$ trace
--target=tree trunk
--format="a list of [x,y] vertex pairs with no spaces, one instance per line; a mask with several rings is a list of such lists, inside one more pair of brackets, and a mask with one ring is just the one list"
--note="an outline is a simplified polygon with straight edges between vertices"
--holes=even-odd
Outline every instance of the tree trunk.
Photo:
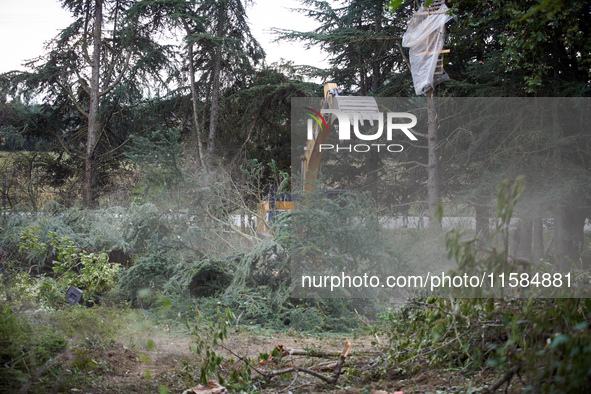
[[[217,132],[219,105],[220,81],[222,50],[222,46],[220,45],[216,50],[215,54],[214,65],[212,73],[212,85],[211,100],[210,119],[208,145],[208,151],[212,153],[215,151],[215,143]],[[225,12],[225,2],[219,5],[218,13],[218,17],[216,29],[216,37],[222,38]]]
[[100,92],[99,93],[100,70],[100,63],[102,16],[102,0],[95,0],[95,8],[93,38],[93,52],[91,68],[90,95],[90,99],[88,117],[87,142],[85,160],[84,197],[84,203],[86,207],[93,207],[95,203],[95,185],[96,181],[95,172],[95,150],[98,142],[98,138],[100,131],[100,126],[98,120]]
[[[576,264],[580,262],[581,252],[583,248],[584,238],[585,211],[582,207],[581,192],[575,189],[568,194],[557,199],[554,209],[554,252],[558,268],[563,271],[568,270],[572,261]],[[563,135],[560,118],[558,104],[554,102],[551,111],[553,134],[556,143]],[[553,154],[554,166],[556,173],[560,176],[563,171],[563,167],[561,147],[558,143],[553,149]]]
[[476,213],[475,222],[476,231],[476,235],[478,238],[478,246],[480,249],[484,249],[488,243],[490,238],[490,226],[489,222],[490,214],[490,209],[486,204],[475,203],[474,206]]
[[519,237],[519,239],[516,243],[514,257],[521,258],[530,259],[532,252],[532,222],[529,218],[525,217],[520,220],[516,233]]
[[545,257],[544,254],[543,225],[542,219],[539,215],[533,219],[533,259],[534,263],[539,263],[539,261]]
[[378,203],[379,193],[378,189],[379,181],[379,170],[380,162],[379,153],[372,150],[369,155],[367,169],[368,167],[368,172],[366,180],[366,190],[370,191],[372,198],[374,202]]
[[[372,67],[372,80],[371,91],[373,92],[377,90],[381,85],[381,71],[379,62],[375,58]],[[374,23],[374,31],[376,35],[380,33],[382,29],[381,25],[382,19],[381,17],[383,10],[381,6],[379,6],[376,13],[375,17],[376,19]]]
[[[194,132],[197,138],[197,147],[199,159],[202,168],[207,169],[202,148],[201,134],[199,125],[198,116],[198,112],[197,103],[198,99],[195,84],[195,73],[194,62],[193,43],[189,41],[188,46],[188,59],[190,79],[192,102],[193,120],[194,128]],[[187,24],[185,24],[186,33],[188,38],[190,35],[190,31]]]
[[573,198],[570,205],[564,209],[565,219],[563,223],[564,237],[566,244],[565,256],[570,260],[574,262],[578,268],[580,261],[581,253],[584,248],[584,234],[585,214],[584,210],[579,207],[580,202],[580,198]]
[[560,270],[566,270],[568,267],[568,263],[566,259],[567,250],[567,246],[565,230],[565,225],[566,221],[565,214],[565,207],[556,207],[554,215],[554,230],[553,235],[554,249],[553,253],[556,260],[557,265]]
[[[564,232],[565,222],[565,211],[562,200],[559,198],[556,202],[554,208],[554,232],[553,230],[554,255],[558,268],[562,270],[566,269],[567,263],[565,258],[566,250],[566,245]],[[552,132],[556,145],[562,134],[562,130],[560,126],[558,115],[558,108],[553,104],[551,113],[552,121]],[[562,170],[562,164],[560,146],[555,145],[552,152],[554,165],[554,170],[558,175]]]
[[[580,259],[581,246],[583,242],[583,236],[585,216],[580,208],[580,199],[575,191],[566,196],[562,196],[556,200],[554,208],[554,255],[558,269],[564,271],[569,269],[571,261],[577,263]],[[559,177],[563,171],[563,167],[561,147],[557,142],[563,135],[560,118],[558,104],[554,103],[551,109],[553,135],[556,145],[553,149],[553,153],[554,169]]]
[[555,255],[559,269],[564,270],[568,270],[570,266],[571,261],[576,264],[580,262],[580,254],[583,249],[584,243],[584,228],[585,218],[580,209],[562,206],[557,209],[555,216],[554,233]]
[[438,123],[433,94],[433,90],[430,90],[425,93],[427,104],[428,126],[428,181],[427,185],[428,197],[428,209],[429,227],[439,227],[439,224],[436,219],[436,212],[440,199],[439,168],[439,161],[436,150],[438,143]]

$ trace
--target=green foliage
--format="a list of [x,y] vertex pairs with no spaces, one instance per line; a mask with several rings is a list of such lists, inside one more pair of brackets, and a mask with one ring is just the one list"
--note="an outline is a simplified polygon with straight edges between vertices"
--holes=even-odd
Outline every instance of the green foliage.
[[[133,204],[128,208],[117,207],[101,210],[82,210],[74,208],[69,209],[58,204],[50,204],[43,211],[36,214],[4,214],[0,219],[4,231],[0,235],[0,246],[14,257],[18,257],[20,269],[28,271],[33,265],[35,273],[49,267],[49,265],[59,252],[52,243],[59,244],[59,240],[52,241],[49,236],[53,233],[58,234],[58,239],[67,238],[71,240],[64,243],[64,247],[71,242],[81,250],[91,251],[97,254],[118,251],[129,255],[145,253],[148,248],[165,245],[171,246],[175,241],[167,242],[166,235],[173,231],[182,231],[187,229],[187,220],[176,215],[166,215],[153,204]],[[20,253],[20,248],[24,254]]]
[[117,339],[128,327],[135,317],[132,311],[124,305],[120,305],[116,307],[109,306],[97,305],[92,308],[88,308],[81,306],[77,306],[65,308],[54,311],[47,311],[47,313],[43,318],[45,322],[53,331],[67,336],[72,344],[80,348],[90,348],[105,347]]
[[394,12],[401,6],[404,0],[390,0],[387,5],[389,10],[389,12],[393,13]]
[[[91,186],[93,193],[107,191],[114,176],[120,169],[124,147],[130,135],[141,132],[150,119],[140,116],[143,99],[152,94],[147,91],[161,88],[159,73],[170,65],[171,54],[167,47],[157,44],[152,34],[153,28],[145,29],[142,23],[128,14],[131,4],[107,1],[98,3],[90,3],[78,1],[65,1],[64,5],[76,16],[75,20],[47,44],[46,52],[27,64],[28,72],[13,72],[0,76],[7,81],[12,98],[32,98],[43,101],[43,123],[30,120],[23,129],[32,128],[62,160],[53,169],[64,168],[69,175],[82,175],[84,161],[92,166],[86,169],[97,177]],[[109,19],[116,21],[110,29],[93,29],[94,24],[104,24],[97,11],[99,5],[105,14],[104,23]],[[96,137],[96,143],[89,151],[93,155],[87,156],[85,134],[89,133],[89,141]],[[48,170],[50,178],[58,181],[61,176]],[[90,56],[94,42],[97,46],[96,58]],[[92,79],[95,74],[98,79],[97,83]],[[88,34],[94,30],[97,34]]]
[[513,215],[513,211],[517,202],[523,193],[524,183],[524,177],[520,176],[514,181],[507,179],[502,182],[496,187],[497,193],[497,218],[501,220],[498,222],[497,229],[508,226]]
[[[519,199],[524,191],[524,177],[520,176],[513,180],[508,178],[503,181],[496,187],[497,195],[497,203],[496,226],[489,239],[481,239],[471,236],[464,230],[457,229],[450,231],[446,234],[445,241],[448,259],[453,259],[457,264],[457,268],[451,270],[451,274],[461,275],[466,273],[470,275],[481,275],[485,273],[503,273],[508,276],[517,269],[513,264],[509,253],[511,226],[511,219]],[[505,289],[501,287],[489,288],[485,285],[481,287],[467,289],[463,295],[470,297],[480,297],[486,292],[502,298],[505,294]],[[553,266],[538,266],[539,271],[553,271]],[[533,291],[526,295],[533,296]],[[486,249],[481,245],[487,245]],[[519,295],[513,292],[513,296]]]
[[127,270],[122,274],[119,283],[120,288],[129,298],[134,305],[145,307],[154,306],[157,301],[157,294],[163,291],[164,287],[168,282],[174,271],[172,262],[165,252],[157,253],[138,259],[135,265]]
[[73,306],[57,310],[45,308],[30,309],[24,312],[18,310],[13,306],[0,301],[0,392],[17,392],[25,387],[38,392],[49,392],[58,380],[65,389],[91,386],[96,378],[92,371],[105,365],[87,353],[110,348],[115,340],[119,340],[128,333],[129,327],[139,318],[134,312],[124,307],[118,308],[99,306],[92,308]]
[[[2,343],[0,357],[0,359],[3,365],[10,360],[21,356],[21,349],[26,341],[30,336],[31,330],[27,323],[23,320],[14,315],[11,309],[8,305],[2,304],[0,308],[0,342]],[[25,364],[28,360],[24,359]]]
[[164,131],[159,130],[153,131],[150,136],[133,136],[131,145],[126,155],[129,160],[140,168],[143,173],[143,182],[148,190],[143,190],[144,197],[147,194],[162,194],[166,189],[175,187],[184,180],[185,175],[181,154],[182,145],[180,142],[180,129],[169,129]]
[[245,165],[240,168],[240,172],[245,184],[250,186],[244,189],[245,198],[249,200],[255,199],[254,203],[258,204],[263,198],[270,193],[277,194],[287,193],[291,190],[290,185],[291,178],[289,173],[281,169],[275,159],[271,159],[266,165],[255,158],[248,161]]
[[586,1],[563,2],[558,0],[508,1],[493,1],[486,3],[470,0],[449,2],[453,14],[458,15],[458,23],[451,25],[449,31],[451,49],[450,64],[445,66],[454,81],[449,86],[454,95],[481,96],[520,96],[534,94],[538,96],[585,96],[589,94],[589,69],[586,65],[589,61],[589,35],[575,33],[589,30],[588,5]]
[[32,226],[22,230],[20,238],[20,242],[18,244],[19,250],[20,252],[28,255],[30,259],[36,259],[43,258],[48,254],[50,244],[40,241],[39,236],[40,227],[36,226]]
[[65,335],[48,327],[33,329],[27,320],[21,316],[14,313],[10,306],[2,303],[0,309],[0,390],[7,392],[12,392],[19,389],[23,383],[29,380],[34,371],[47,362],[66,347]]
[[465,371],[478,371],[488,366],[493,367],[502,373],[517,365],[521,368],[521,375],[525,380],[525,389],[537,392],[571,392],[590,387],[588,360],[590,356],[591,344],[588,315],[591,304],[588,300],[562,299],[497,300],[489,299],[429,299],[412,301],[402,309],[388,311],[381,315],[383,327],[381,333],[391,338],[382,371],[399,374],[414,373],[424,368],[460,368]]
[[385,256],[379,254],[385,249],[380,247],[384,239],[378,219],[372,215],[371,199],[366,195],[343,195],[333,199],[326,198],[323,191],[303,195],[303,202],[299,208],[292,213],[293,232],[296,236],[291,241],[291,252],[293,256],[305,256],[313,259],[319,256],[330,265],[339,265],[348,264],[352,266],[364,260],[381,261]]
[[218,380],[223,380],[219,374],[218,370],[223,360],[223,356],[217,354],[212,348],[221,343],[228,337],[228,327],[235,318],[228,309],[226,312],[226,317],[222,317],[218,309],[217,317],[217,321],[205,321],[203,315],[198,311],[196,311],[196,321],[194,327],[192,327],[196,340],[194,349],[198,355],[203,355],[204,359],[200,374],[200,381],[205,384],[212,378],[214,374],[218,373]]
[[[219,304],[236,311],[243,311],[244,315],[241,320],[244,324],[255,323],[267,326],[283,327],[283,320],[289,315],[289,265],[285,249],[279,244],[269,239],[258,244],[249,252],[232,254],[219,259],[200,259],[192,261],[181,261],[168,265],[169,275],[163,285],[162,290],[166,297],[174,298],[173,309],[185,314],[186,300],[192,296],[197,298],[201,307],[206,313],[214,314]],[[144,277],[157,277],[148,272]]]
[[365,0],[340,4],[316,0],[301,0],[303,7],[298,10],[319,24],[318,28],[310,31],[295,31],[283,29],[275,29],[281,39],[303,42],[307,46],[320,46],[328,55],[329,68],[325,70],[311,68],[310,74],[335,83],[343,90],[355,92],[362,96],[373,94],[389,94],[399,96],[407,96],[411,93],[407,86],[411,74],[399,71],[407,69],[402,51],[392,50],[406,29],[406,24],[411,12],[410,6],[399,8],[395,18],[389,18],[389,8],[386,1]]
[[[242,390],[247,389],[251,384],[251,370],[252,360],[246,357],[239,360],[224,363],[225,358],[217,349],[221,347],[233,354],[233,351],[227,347],[223,343],[228,337],[228,333],[236,319],[233,313],[227,308],[223,314],[218,308],[215,318],[209,318],[200,311],[196,310],[196,319],[192,326],[187,322],[188,326],[194,335],[195,341],[192,345],[192,349],[203,359],[199,379],[204,385],[213,378],[217,378],[218,381],[232,390]],[[225,367],[229,367],[229,371],[224,371]],[[233,358],[238,355],[232,354]]]
[[[225,143],[229,146],[236,146],[236,149],[228,149],[224,156],[232,155],[234,162],[241,163],[243,168],[249,169],[253,159],[260,163],[274,163],[277,169],[289,172],[291,161],[290,135],[291,97],[309,97],[317,94],[321,90],[318,84],[310,82],[305,82],[305,71],[289,62],[264,66],[254,75],[250,84],[242,89],[235,91],[222,103],[227,110],[221,120],[228,130],[235,130],[230,134],[226,132]],[[263,179],[267,178],[256,192],[266,196],[268,188],[274,188],[279,194],[282,179],[276,180],[270,167],[264,170]]]
[[[103,294],[114,286],[117,274],[120,268],[119,264],[109,264],[107,253],[91,253],[79,248],[68,236],[60,237],[56,232],[47,232],[49,242],[45,242],[40,239],[40,229],[37,225],[23,230],[19,244],[20,252],[24,254],[41,256],[46,254],[51,247],[56,255],[52,268],[57,289],[65,291],[70,286],[76,286],[88,293],[98,295]],[[49,297],[46,301],[52,300]]]
[[[412,299],[404,308],[388,310],[381,315],[381,326],[377,331],[389,337],[388,347],[384,354],[382,367],[373,372],[378,374],[387,373],[401,374],[414,373],[423,368],[460,368],[464,371],[479,371],[486,367],[492,367],[501,373],[517,367],[524,380],[523,390],[537,392],[572,392],[591,388],[588,360],[591,352],[591,332],[588,328],[591,301],[587,299],[539,299],[531,298],[470,299],[442,298]],[[506,180],[497,186],[497,230],[502,236],[501,251],[497,252],[494,247],[487,253],[480,252],[474,239],[467,238],[458,230],[448,232],[446,242],[449,256],[455,259],[460,269],[470,272],[485,270],[503,272],[507,263],[506,247],[508,226],[514,207],[523,191],[523,179],[518,178],[514,181]]]
[[[363,194],[350,192],[328,198],[323,189],[302,195],[298,209],[291,213],[291,224],[292,236],[289,249],[293,278],[301,277],[302,273],[308,275],[318,273],[324,275],[331,274],[338,275],[342,272],[346,272],[350,275],[383,275],[388,270],[405,270],[405,262],[398,258],[402,256],[397,251],[398,247],[389,242],[388,233],[381,225],[375,204],[368,193]],[[342,293],[329,294],[330,289],[304,289],[311,291],[304,296],[333,297],[369,297],[369,294],[356,293],[354,289],[338,288]]]
[[16,209],[30,211],[39,211],[51,198],[59,198],[59,193],[56,187],[61,185],[62,180],[58,179],[62,175],[67,178],[66,174],[57,174],[60,172],[53,164],[60,159],[53,154],[44,150],[42,144],[32,142],[33,138],[28,138],[28,143],[34,145],[30,151],[19,151],[3,153],[0,157],[0,172],[3,178],[0,188],[2,196],[2,209]]

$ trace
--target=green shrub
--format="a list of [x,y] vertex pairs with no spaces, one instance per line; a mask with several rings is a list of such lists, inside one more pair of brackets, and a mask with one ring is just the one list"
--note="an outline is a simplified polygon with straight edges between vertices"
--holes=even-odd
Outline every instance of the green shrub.
[[13,392],[21,387],[23,383],[29,381],[32,375],[36,370],[66,348],[66,339],[64,334],[49,327],[41,327],[34,330],[26,319],[14,313],[8,305],[0,304],[0,391],[7,392]]
[[0,346],[0,360],[3,366],[11,365],[24,368],[28,360],[21,357],[29,344],[29,340],[31,336],[32,331],[28,323],[14,314],[8,305],[0,305],[0,342],[3,346]]
[[92,308],[88,308],[78,305],[50,312],[49,321],[45,323],[51,326],[53,330],[62,333],[72,339],[73,344],[81,345],[91,347],[105,346],[114,341],[129,322],[129,319],[134,316],[124,307],[120,307],[116,308],[104,306],[96,306]]
[[60,236],[54,232],[47,232],[48,243],[40,239],[40,227],[32,226],[23,230],[19,244],[20,252],[30,256],[42,256],[47,255],[49,250],[53,250],[56,258],[53,262],[54,284],[46,280],[40,287],[40,295],[43,300],[49,300],[55,295],[56,291],[64,293],[69,286],[76,286],[90,294],[97,295],[103,294],[114,286],[116,275],[119,270],[119,264],[109,264],[107,253],[89,253],[76,245],[73,240],[66,236]]
[[146,308],[155,305],[157,294],[162,292],[165,286],[173,274],[173,262],[164,250],[145,257],[138,258],[135,265],[126,270],[121,276],[119,283],[120,288],[129,298],[134,306],[141,306]]
[[[230,346],[225,346],[224,341],[228,338],[228,334],[237,319],[228,308],[223,314],[218,308],[213,318],[208,318],[207,315],[197,310],[195,320],[186,322],[196,341],[192,345],[192,349],[201,357],[202,361],[200,371],[199,381],[205,384],[211,379],[215,378],[233,392],[250,392],[253,385],[251,378],[251,370],[254,363],[248,356],[238,360],[239,355],[235,354]],[[232,355],[226,358],[218,351],[220,347]]]
[[[376,332],[390,337],[382,359],[381,368],[374,369],[373,374],[382,375],[387,373],[391,375],[413,373],[423,368],[460,368],[464,371],[480,371],[487,367],[493,367],[501,374],[517,369],[526,391],[537,392],[583,392],[591,390],[591,299],[558,299],[507,298],[475,299],[441,298],[413,299],[403,308],[389,310],[380,315],[381,325]],[[455,259],[459,266],[473,271],[499,269],[508,257],[502,252],[481,253],[474,239],[464,237],[458,230],[448,232],[447,247],[449,255]],[[522,182],[505,181],[498,186],[498,228],[506,247],[508,240],[508,226],[514,206],[522,192]]]

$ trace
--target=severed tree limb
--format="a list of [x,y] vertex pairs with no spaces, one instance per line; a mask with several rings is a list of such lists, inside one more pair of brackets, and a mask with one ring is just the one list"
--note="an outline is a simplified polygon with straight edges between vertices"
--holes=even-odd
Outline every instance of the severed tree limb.
[[275,349],[279,351],[279,358],[290,355],[293,356],[304,356],[322,358],[331,358],[340,356],[341,352],[326,352],[318,350],[309,350],[288,348],[284,348],[280,346]]
[[[320,367],[319,369],[324,370],[329,369],[334,371],[333,376],[327,376],[312,369],[302,367],[295,365],[291,367],[262,374],[261,378],[267,380],[273,379],[273,377],[293,372],[303,372],[318,378],[329,384],[336,384],[340,376],[342,367],[351,350],[352,346],[351,341],[346,341],[346,345],[337,362],[333,365]],[[255,369],[255,371],[260,372]]]
[[515,374],[520,370],[521,366],[519,365],[515,365],[499,379],[490,386],[483,391],[487,393],[493,392],[500,388],[504,383],[509,381],[513,376]]
[[240,231],[233,226],[217,218],[208,211],[210,210],[205,209],[205,211],[210,218],[215,221],[225,226],[230,228],[233,232],[235,232],[240,235],[249,240],[253,239],[253,237]]
[[336,364],[329,366],[334,372],[332,376],[326,376],[321,373],[311,369],[298,366],[293,366],[285,369],[267,372],[262,371],[255,366],[247,359],[237,354],[231,349],[223,345],[220,345],[221,347],[242,361],[260,375],[260,379],[269,380],[276,376],[282,375],[287,373],[296,372],[301,372],[309,374],[322,380],[330,384],[335,384],[339,379],[342,367],[352,348],[352,345],[350,341],[346,341],[345,347]]
[[303,356],[319,358],[330,358],[339,357],[343,352],[327,352],[313,349],[313,350],[298,349],[288,348],[284,348],[281,344],[273,350],[277,350],[278,354],[277,358],[281,358],[287,356]]
[[366,325],[366,326],[371,327],[369,323],[363,320],[362,317],[361,317],[355,307],[354,310],[359,320]]
[[352,345],[350,341],[346,341],[345,349],[343,351],[335,367],[335,371],[333,377],[334,381],[333,383],[337,382],[341,372],[341,369],[352,348]]
[[313,370],[321,372],[332,371],[333,371],[336,366],[336,363],[332,363],[328,364],[323,364],[312,367],[310,368]]
[[241,317],[243,316],[245,311],[243,309],[238,316],[236,320],[236,327],[238,327],[240,322]]
[[265,373],[254,366],[252,362],[248,361],[250,360],[238,354],[228,347],[222,344],[218,345],[223,349],[227,351],[231,354],[236,357],[243,362],[250,368],[251,368],[260,375],[264,376],[266,374]]
[[303,372],[309,374],[318,378],[328,383],[333,383],[337,382],[333,380],[333,377],[329,377],[310,369],[297,366],[293,366],[288,368],[280,370],[273,371],[268,373],[264,375],[264,379],[268,380],[276,376],[279,376],[287,373],[296,372]]

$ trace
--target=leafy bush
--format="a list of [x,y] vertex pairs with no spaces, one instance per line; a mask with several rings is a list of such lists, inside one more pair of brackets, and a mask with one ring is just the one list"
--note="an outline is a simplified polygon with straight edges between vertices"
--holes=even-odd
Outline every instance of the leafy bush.
[[[411,300],[404,308],[388,310],[381,315],[381,325],[376,331],[391,338],[379,362],[380,368],[374,369],[373,373],[394,375],[410,373],[429,367],[462,369],[462,371],[478,371],[491,366],[501,373],[507,381],[518,371],[523,380],[524,390],[534,392],[578,392],[591,389],[591,370],[589,362],[591,358],[591,299],[554,299],[514,298],[484,299],[428,298]],[[480,253],[475,240],[463,237],[458,230],[448,233],[447,244],[449,254],[456,259],[458,265],[474,270],[494,269],[503,263],[508,256],[502,252]],[[507,227],[515,204],[523,188],[519,181],[514,183],[504,181],[498,188],[498,230],[505,234],[503,241],[508,242]]]
[[[52,269],[54,274],[55,288],[63,294],[69,286],[76,286],[91,294],[101,295],[114,286],[116,275],[119,270],[119,264],[108,264],[108,257],[106,253],[89,253],[79,247],[67,236],[61,237],[55,232],[46,233],[49,243],[40,239],[40,227],[34,226],[23,229],[19,243],[20,253],[32,256],[48,256],[49,250],[53,250],[56,256]],[[52,301],[53,292],[43,298],[44,292],[40,290],[40,294],[45,301]]]
[[[160,308],[164,299],[171,307],[162,311],[168,316],[182,315],[193,302],[192,297],[212,314],[219,304],[243,315],[240,321],[246,324],[258,324],[276,328],[311,329],[297,316],[307,305],[312,307],[309,318],[324,323],[315,325],[316,330],[342,331],[357,327],[359,323],[355,308],[362,313],[372,313],[372,302],[359,301],[317,301],[291,300],[291,212],[277,220],[276,239],[247,240],[248,235],[234,231],[227,216],[236,205],[231,201],[234,192],[221,196],[229,188],[235,187],[230,180],[219,174],[212,175],[215,187],[200,191],[202,199],[198,208],[190,204],[184,211],[164,210],[152,203],[132,204],[129,208],[115,207],[99,210],[82,210],[48,203],[43,212],[34,215],[16,214],[2,216],[5,231],[0,236],[0,244],[10,255],[6,265],[11,273],[9,291],[22,304],[40,301],[46,305],[57,306],[65,304],[64,293],[71,284],[89,293],[104,294],[116,286],[120,296],[143,308]],[[125,254],[131,266],[124,271],[116,264],[110,264],[106,256],[114,251]],[[370,212],[367,204],[353,199],[352,205],[366,207],[363,214]],[[339,210],[339,201],[333,201],[324,210]],[[358,214],[357,209],[353,207],[346,212]],[[308,210],[313,215],[319,210]],[[283,174],[279,179],[288,180]],[[380,231],[373,225],[372,230]]]
[[[222,313],[218,307],[213,319],[208,317],[213,315],[205,314],[198,310],[195,311],[195,321],[187,321],[187,325],[192,332],[195,340],[191,348],[201,357],[202,361],[200,370],[199,381],[205,384],[210,380],[214,378],[233,392],[257,392],[251,376],[252,368],[255,363],[248,357],[242,357],[234,352],[231,347],[224,344],[228,337],[229,332],[236,321],[234,314],[228,308]],[[219,352],[220,347],[230,354],[230,357],[226,357]],[[260,360],[264,355],[259,355]]]
[[413,373],[427,367],[450,368],[460,368],[466,371],[477,371],[487,367],[493,367],[500,371],[507,371],[515,367],[519,367],[526,384],[526,389],[535,392],[575,392],[581,389],[591,389],[591,372],[588,361],[591,356],[591,333],[588,316],[591,311],[591,300],[567,299],[541,299],[519,300],[468,299],[458,300],[431,299],[421,300],[416,299],[400,310],[391,310],[381,315],[382,325],[380,332],[392,339],[384,356],[382,373],[399,374]]
[[32,372],[52,358],[67,347],[65,335],[48,327],[33,329],[26,319],[14,313],[8,305],[0,304],[0,391],[7,392],[13,392],[19,389],[21,385],[29,380]]
[[114,341],[121,333],[135,316],[127,307],[121,305],[116,308],[101,305],[91,308],[87,308],[78,305],[76,306],[48,312],[43,323],[51,328],[55,332],[62,333],[71,339],[72,344],[79,346],[90,348],[94,348],[107,345]]
[[156,297],[157,293],[162,292],[174,272],[173,268],[174,264],[170,258],[165,252],[161,252],[145,257],[139,258],[134,266],[130,268],[123,273],[119,282],[120,289],[128,296],[133,305],[145,307],[153,306],[156,301]]

